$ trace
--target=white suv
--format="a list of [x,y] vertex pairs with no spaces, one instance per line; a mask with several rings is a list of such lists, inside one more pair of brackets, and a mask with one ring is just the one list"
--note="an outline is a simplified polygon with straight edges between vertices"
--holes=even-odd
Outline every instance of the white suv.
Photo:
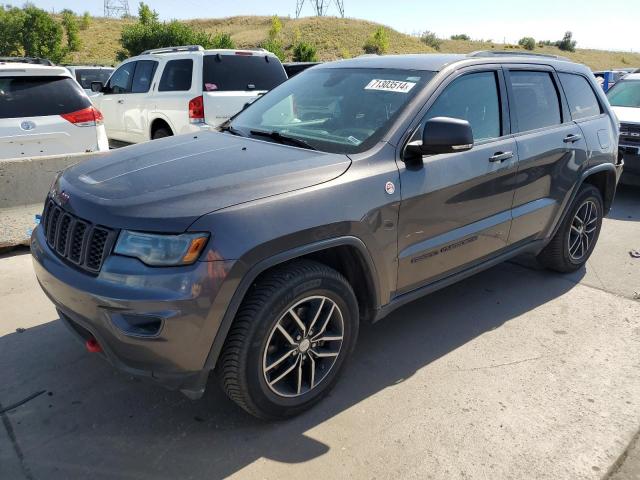
[[261,95],[285,81],[287,77],[281,62],[275,55],[265,50],[206,50],[199,46],[186,46],[145,51],[141,55],[128,59],[118,67],[104,86],[98,82],[92,83],[92,89],[103,93],[91,99],[104,115],[107,134],[112,144],[125,143],[135,143],[178,134],[191,133],[219,125]]
[[92,104],[86,94],[65,68],[25,63],[0,63],[0,159],[4,159],[108,150],[107,136],[102,121],[102,115]]

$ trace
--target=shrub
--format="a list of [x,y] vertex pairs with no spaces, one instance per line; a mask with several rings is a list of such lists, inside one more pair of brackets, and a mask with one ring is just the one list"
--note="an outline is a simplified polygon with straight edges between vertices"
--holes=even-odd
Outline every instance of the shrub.
[[61,12],[62,16],[62,25],[65,31],[67,43],[67,52],[74,52],[79,50],[81,44],[79,36],[79,25],[75,13],[70,10],[66,9]]
[[565,51],[574,52],[577,42],[572,39],[572,32],[567,31],[564,36],[562,40],[556,42],[556,46],[561,50]]
[[80,21],[80,30],[87,30],[89,27],[91,23],[91,16],[89,12],[84,12],[84,13]]
[[387,30],[383,27],[378,27],[372,35],[368,39],[365,43],[363,47],[365,53],[370,54],[378,54],[378,55],[386,53],[389,47],[389,40]]
[[0,55],[5,56],[11,56],[20,54],[22,47],[22,34],[24,22],[24,15],[21,9],[13,7],[4,7],[0,5]]
[[282,43],[278,37],[282,29],[282,24],[278,16],[274,15],[271,20],[271,26],[268,33],[268,39],[262,42],[259,46],[272,53],[276,55],[281,61],[285,61],[285,52]]
[[293,51],[293,60],[297,62],[317,62],[317,51],[316,47],[304,41],[300,41],[294,46]]
[[54,20],[47,12],[27,3],[27,5],[23,10],[24,19],[21,36],[23,49],[26,56],[35,57],[47,58],[56,63],[60,62],[66,53],[62,46],[63,29],[61,25]]
[[519,40],[518,44],[524,48],[525,49],[530,51],[535,49],[536,45],[536,42],[534,38],[530,37],[524,37]]
[[120,40],[122,48],[117,55],[118,60],[123,60],[131,56],[135,56],[148,49],[187,45],[200,45],[206,48],[233,48],[233,42],[228,34],[220,33],[214,36],[175,20],[168,22],[159,22],[157,13],[141,2],[139,10],[138,22],[134,24],[123,27]]
[[437,37],[435,33],[427,30],[420,36],[420,40],[425,44],[435,49],[436,50],[440,50],[441,45],[443,41]]
[[454,34],[456,35],[451,35],[450,39],[453,40],[460,40],[469,41],[472,39],[466,34]]

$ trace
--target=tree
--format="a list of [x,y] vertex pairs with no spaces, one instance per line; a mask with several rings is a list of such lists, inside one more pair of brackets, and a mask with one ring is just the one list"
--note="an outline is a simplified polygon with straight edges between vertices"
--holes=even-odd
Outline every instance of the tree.
[[26,56],[34,57],[47,58],[56,63],[60,62],[66,53],[62,46],[63,29],[61,25],[54,20],[47,12],[32,5],[28,5],[23,9],[24,19],[22,30],[22,47]]
[[0,55],[5,56],[11,56],[20,55],[22,48],[22,34],[24,22],[24,15],[21,9],[13,7],[5,7],[0,5]]
[[441,47],[442,40],[437,37],[435,33],[428,30],[421,34],[420,39],[423,43],[439,51]]
[[564,36],[562,40],[556,42],[556,46],[561,50],[565,51],[574,52],[577,42],[572,39],[572,31],[567,31]]
[[144,51],[149,49],[169,47],[184,45],[200,45],[206,48],[233,48],[233,41],[228,34],[220,33],[213,37],[207,33],[175,20],[168,22],[159,22],[157,13],[141,2],[139,7],[137,23],[123,27],[120,40],[122,48],[117,55],[118,60],[123,60],[129,57],[137,55]]
[[81,19],[80,24],[80,30],[87,30],[89,27],[91,23],[91,16],[89,12],[85,11]]
[[74,52],[80,50],[79,25],[75,13],[70,10],[66,9],[61,12],[62,16],[62,22],[61,22],[66,34],[67,46],[67,52]]
[[299,41],[293,48],[293,60],[297,62],[317,62],[317,51],[316,47],[309,43],[303,41]]
[[531,37],[524,37],[519,40],[518,44],[524,48],[525,49],[530,51],[535,49],[536,43],[535,39]]
[[376,54],[380,55],[386,53],[389,47],[389,39],[387,31],[383,26],[377,28],[373,34],[368,38],[363,47],[365,53],[370,54]]
[[279,18],[280,17],[273,15],[271,22],[271,26],[268,33],[268,38],[260,44],[260,47],[276,55],[281,61],[285,61],[285,54],[283,45],[279,38],[279,35],[282,29],[282,23]]
[[466,34],[454,34],[456,35],[451,35],[450,39],[453,40],[460,40],[469,41],[472,39]]

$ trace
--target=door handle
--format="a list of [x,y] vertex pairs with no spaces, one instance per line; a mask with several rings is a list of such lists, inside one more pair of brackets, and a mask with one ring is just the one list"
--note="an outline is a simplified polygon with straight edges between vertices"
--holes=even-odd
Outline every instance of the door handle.
[[492,162],[503,162],[513,157],[513,152],[509,151],[505,152],[496,152],[493,156],[489,157],[489,161]]
[[124,104],[124,100],[122,99],[120,99],[116,102],[119,104]]
[[582,138],[582,136],[577,134],[570,134],[563,139],[564,143],[574,143],[578,141]]

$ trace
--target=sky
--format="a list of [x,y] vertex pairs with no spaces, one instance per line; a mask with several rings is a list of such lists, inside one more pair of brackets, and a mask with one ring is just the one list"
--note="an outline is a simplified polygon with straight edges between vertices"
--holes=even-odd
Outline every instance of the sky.
[[[445,38],[456,33],[465,33],[476,39],[490,39],[496,42],[516,43],[522,36],[531,36],[538,40],[559,40],[567,30],[572,31],[579,48],[593,48],[640,52],[640,35],[636,32],[640,26],[640,0],[619,0],[608,2],[601,0],[397,0],[344,0],[346,16],[368,20],[384,24],[404,33],[414,33],[429,30]],[[146,3],[159,13],[161,20],[224,17],[238,15],[266,15],[295,16],[296,0],[147,0]],[[37,7],[57,11],[68,8],[80,13],[88,10],[93,15],[103,15],[103,0],[31,0]],[[305,0],[302,16],[313,15],[312,0]],[[128,0],[133,13],[137,10],[138,0]],[[338,9],[333,4],[329,9],[328,15],[338,15]],[[0,0],[0,3],[10,3],[19,4],[21,0]]]

